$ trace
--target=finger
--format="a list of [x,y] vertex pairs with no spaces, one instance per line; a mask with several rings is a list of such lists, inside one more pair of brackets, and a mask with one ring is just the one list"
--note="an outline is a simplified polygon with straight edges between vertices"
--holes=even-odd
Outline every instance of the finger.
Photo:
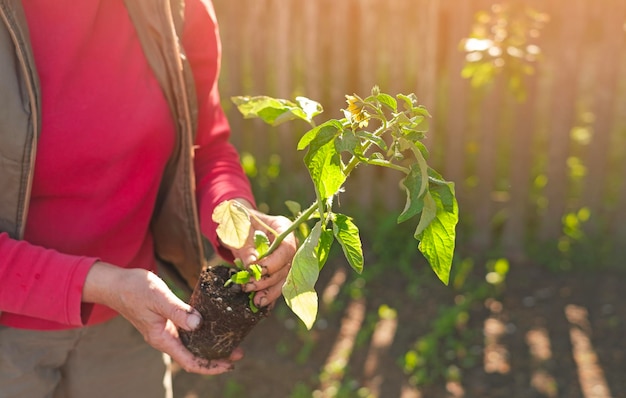
[[199,327],[202,321],[202,318],[199,312],[176,296],[159,277],[159,279],[156,283],[156,289],[158,294],[154,294],[158,298],[154,301],[156,312],[163,317],[172,321],[174,325],[188,331],[194,330]]
[[[234,366],[231,360],[216,360],[208,361],[196,357],[184,347],[179,338],[175,327],[172,322],[168,322],[166,329],[166,337],[158,341],[152,342],[154,347],[166,353],[186,371],[190,373],[195,373],[207,375],[214,375],[219,374],[233,370]],[[237,356],[232,357],[237,359]]]
[[274,303],[282,294],[282,287],[287,276],[288,270],[286,270],[284,276],[276,275],[276,280],[272,284],[261,290],[258,290],[256,294],[254,299],[255,303],[258,307],[263,307]]
[[295,241],[291,242],[285,239],[277,249],[272,253],[258,262],[264,270],[264,274],[271,275],[283,268],[288,268],[296,252]]
[[237,347],[239,348],[235,348],[228,358],[231,361],[237,361],[241,360],[244,356],[244,352],[241,348]]
[[279,270],[273,274],[263,276],[260,280],[247,283],[243,288],[246,292],[258,291],[266,289],[272,286],[277,285],[281,287],[286,279],[289,272],[289,267],[284,267]]
[[277,274],[282,271],[286,270],[288,271],[291,267],[291,258],[286,259],[282,261],[277,261],[273,258],[267,258],[257,262],[260,266],[262,270],[262,275],[264,278],[271,277]]
[[256,306],[260,308],[265,307],[271,305],[281,296],[282,292],[281,290],[282,286],[278,285],[275,285],[271,287],[257,292],[254,298],[254,302]]
[[253,241],[248,241],[244,246],[238,249],[230,248],[234,258],[240,259],[243,263],[243,264],[247,266],[256,262],[258,258],[258,254],[255,248]]
[[[258,230],[263,231],[272,239],[273,234],[270,234],[271,231],[267,228],[268,225],[271,230],[280,234],[287,230],[293,223],[287,218],[283,216],[271,216],[254,210],[255,216],[251,220],[253,230]],[[261,224],[256,218],[257,218],[263,222]]]
[[243,262],[245,266],[248,266],[255,263],[258,258],[258,254],[255,248],[253,239],[245,244],[245,246],[238,250],[233,252],[234,256],[239,259]]
[[173,354],[170,354],[171,358],[179,364],[186,372],[207,375],[216,375],[234,370],[234,364],[227,360],[220,360],[204,361],[194,356],[188,351],[184,352],[178,351]]

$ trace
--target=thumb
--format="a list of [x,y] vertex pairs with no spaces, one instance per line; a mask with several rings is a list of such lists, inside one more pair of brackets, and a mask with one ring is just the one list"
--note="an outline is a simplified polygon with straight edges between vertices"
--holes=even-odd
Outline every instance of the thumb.
[[169,294],[166,295],[166,298],[163,303],[162,311],[162,315],[170,320],[178,327],[188,331],[192,331],[198,328],[202,322],[202,317],[198,311],[180,299],[168,289]]
[[202,318],[198,311],[190,307],[189,308],[189,312],[186,313],[184,324],[179,324],[173,321],[178,326],[188,331],[192,331],[198,328],[202,322]]

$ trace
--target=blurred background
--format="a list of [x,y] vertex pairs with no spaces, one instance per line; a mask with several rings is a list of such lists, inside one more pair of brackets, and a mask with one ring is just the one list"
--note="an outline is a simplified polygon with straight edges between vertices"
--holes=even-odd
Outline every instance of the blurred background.
[[[368,95],[374,84],[389,94],[414,93],[433,116],[427,143],[432,155],[430,161],[447,179],[455,182],[462,212],[460,238],[481,250],[497,247],[509,254],[522,255],[529,249],[555,250],[565,255],[562,266],[577,259],[598,262],[598,254],[608,262],[619,261],[622,253],[614,245],[626,239],[626,185],[623,177],[626,171],[626,61],[625,5],[623,1],[551,0],[506,2],[457,0],[353,0],[281,1],[257,0],[248,2],[216,1],[224,49],[221,91],[226,100],[233,95],[268,95],[291,99],[299,94],[321,102],[326,110],[322,117],[340,117],[339,110],[346,107],[344,94]],[[258,172],[270,171],[269,180],[278,173],[276,185],[286,188],[258,193],[271,204],[309,186],[296,145],[301,134],[296,123],[277,130],[242,120],[230,103],[226,102],[237,148],[255,159]],[[358,196],[344,194],[344,204],[378,205],[397,210],[403,194],[397,187],[398,176],[378,171],[376,176],[361,176]],[[582,259],[578,250],[589,251]]]
[[[300,95],[319,101],[326,110],[317,120],[342,117],[346,94],[368,95],[375,84],[390,95],[414,93],[433,116],[426,141],[432,166],[456,185],[460,216],[451,287],[441,286],[418,253],[411,229],[394,225],[405,200],[394,171],[358,169],[340,197],[342,212],[353,215],[366,245],[366,272],[361,277],[346,273],[340,259],[323,275],[319,288],[337,291],[320,315],[322,326],[307,334],[280,305],[275,318],[249,340],[248,373],[269,356],[286,365],[278,371],[285,377],[262,373],[269,390],[249,395],[250,375],[212,382],[212,387],[188,381],[180,396],[193,396],[207,387],[221,396],[324,397],[626,397],[624,347],[620,340],[626,330],[620,285],[626,270],[626,38],[626,2],[622,0],[537,0],[515,1],[471,0],[257,0],[249,1],[214,0],[223,42],[221,91],[236,145],[262,208],[286,215],[285,199],[312,203],[312,186],[296,145],[307,126],[294,123],[271,129],[257,121],[243,120],[228,98],[235,95],[267,95],[291,99]],[[343,358],[332,350],[339,343],[350,348]]]

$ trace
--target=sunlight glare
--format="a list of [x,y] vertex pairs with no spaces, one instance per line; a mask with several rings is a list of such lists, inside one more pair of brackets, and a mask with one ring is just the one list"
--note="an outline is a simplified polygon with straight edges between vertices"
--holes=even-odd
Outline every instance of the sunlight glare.
[[342,380],[355,344],[357,334],[361,328],[365,316],[366,308],[366,303],[364,299],[357,299],[350,302],[341,321],[341,326],[335,342],[324,364],[320,377],[320,388],[314,393],[322,397],[333,396],[332,391],[337,390],[340,385]]
[[586,308],[575,305],[569,305],[565,307],[565,314],[567,319],[570,323],[570,337],[572,344],[573,356],[578,368],[579,381],[584,398],[610,398],[613,396],[609,388],[597,355],[593,347],[591,340],[591,325],[588,319],[588,312]]
[[531,384],[534,389],[548,398],[556,398],[558,394],[557,384],[555,379],[546,369],[546,364],[552,357],[552,352],[550,340],[547,330],[543,328],[535,328],[528,331],[526,335],[526,342],[529,348],[531,357],[531,368],[532,372],[531,379]]
[[486,303],[492,314],[484,323],[484,337],[485,341],[484,352],[484,369],[486,373],[495,373],[506,374],[510,372],[509,355],[509,351],[504,345],[500,343],[500,339],[506,334],[507,328],[505,324],[499,319],[499,315],[502,310],[502,304],[495,300],[488,300]]
[[363,378],[365,387],[367,387],[373,396],[379,396],[381,386],[384,381],[380,367],[380,359],[389,349],[394,340],[398,322],[396,313],[394,310],[387,308],[386,312],[380,311],[381,316],[375,327],[370,346],[364,365]]
[[330,281],[325,289],[322,294],[322,302],[325,306],[329,306],[334,301],[341,289],[345,282],[347,277],[347,271],[343,268],[338,268],[333,275]]

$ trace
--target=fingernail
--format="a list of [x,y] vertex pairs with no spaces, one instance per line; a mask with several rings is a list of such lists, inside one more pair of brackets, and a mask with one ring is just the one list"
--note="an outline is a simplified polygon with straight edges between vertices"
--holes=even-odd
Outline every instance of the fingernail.
[[259,306],[262,307],[266,306],[268,301],[266,297],[265,298],[264,296],[259,299]]
[[201,316],[195,313],[190,313],[187,318],[187,326],[188,326],[190,330],[194,330],[198,328],[202,320]]

